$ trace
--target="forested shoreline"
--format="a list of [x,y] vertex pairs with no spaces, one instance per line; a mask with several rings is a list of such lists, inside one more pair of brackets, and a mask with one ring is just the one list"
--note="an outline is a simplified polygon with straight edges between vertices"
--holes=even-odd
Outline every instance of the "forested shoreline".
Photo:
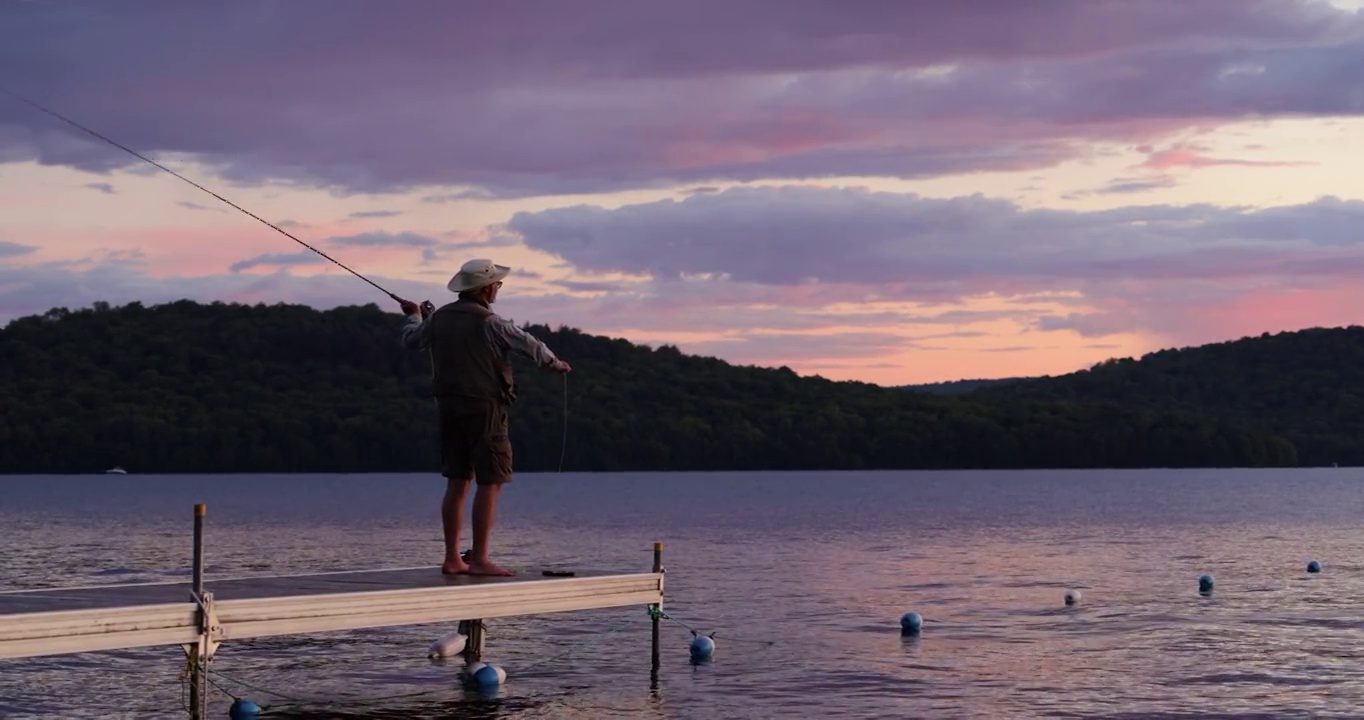
[[[744,367],[570,329],[529,326],[574,366],[567,383],[566,428],[562,379],[517,362],[520,400],[511,412],[517,471],[557,470],[565,431],[564,471],[636,471],[1291,466],[1301,461],[1296,445],[1339,450],[1303,430],[1330,426],[1325,416],[1317,426],[1265,423],[1274,402],[1166,402],[1165,394],[1189,395],[1182,382],[1120,363],[1071,376],[990,383],[948,394],[800,376],[788,369]],[[13,321],[0,331],[0,473],[83,473],[119,466],[135,473],[294,472],[437,472],[438,458],[427,358],[399,346],[400,316],[371,304],[322,311],[299,306],[182,302],[54,311]],[[1255,378],[1256,351],[1234,353],[1241,366],[1216,368],[1229,378],[1217,392],[1230,392],[1237,378]],[[1230,412],[1242,405],[1262,409],[1262,414]],[[1189,361],[1170,366],[1189,373]]]

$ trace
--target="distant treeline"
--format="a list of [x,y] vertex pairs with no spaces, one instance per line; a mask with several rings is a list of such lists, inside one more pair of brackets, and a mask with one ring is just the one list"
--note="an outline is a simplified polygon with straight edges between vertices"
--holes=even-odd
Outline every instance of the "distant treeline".
[[1294,444],[1302,466],[1364,465],[1364,327],[1351,326],[1269,334],[1189,348],[1160,350],[1138,359],[1113,359],[1085,371],[1054,377],[1029,379],[983,387],[969,395],[980,402],[1033,401],[1100,401],[1160,411],[1175,410],[1248,422]]
[[[1274,403],[1263,396],[1276,371],[1259,372],[1272,361],[1248,345],[1216,365],[1218,392],[1191,393],[1176,380],[1123,363],[1064,378],[991,384],[968,393],[947,395],[798,376],[791,370],[733,366],[717,359],[684,355],[671,345],[653,348],[567,329],[529,327],[575,368],[568,379],[566,471],[961,468],[1046,468],[1294,465],[1299,455],[1285,436],[1320,447],[1299,425],[1263,423]],[[303,306],[179,302],[149,307],[140,304],[48,313],[16,320],[0,331],[0,473],[97,472],[118,464],[131,472],[372,471],[437,471],[438,456],[427,358],[399,347],[400,316],[371,305],[319,311]],[[517,471],[553,471],[559,464],[565,417],[562,379],[517,362],[520,400],[511,414]],[[1168,394],[1221,399],[1221,403],[1158,402]],[[1223,411],[1236,403],[1263,406],[1265,417]],[[1322,407],[1337,399],[1302,395],[1297,408]],[[1293,355],[1291,338],[1271,342],[1278,352]],[[1289,375],[1304,379],[1320,371],[1318,363]],[[1331,425],[1323,414],[1315,428]]]

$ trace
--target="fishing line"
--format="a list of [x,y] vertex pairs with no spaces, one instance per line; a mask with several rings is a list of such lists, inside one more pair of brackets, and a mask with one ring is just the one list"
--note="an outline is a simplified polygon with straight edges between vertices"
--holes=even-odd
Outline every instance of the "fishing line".
[[563,439],[559,445],[559,472],[563,472],[563,457],[569,450],[569,375],[566,371],[563,375]]
[[0,85],[0,91],[51,116],[112,145],[186,182],[273,229],[356,276],[400,303],[406,302],[401,298],[387,290],[318,249],[211,190],[124,145],[4,87]]

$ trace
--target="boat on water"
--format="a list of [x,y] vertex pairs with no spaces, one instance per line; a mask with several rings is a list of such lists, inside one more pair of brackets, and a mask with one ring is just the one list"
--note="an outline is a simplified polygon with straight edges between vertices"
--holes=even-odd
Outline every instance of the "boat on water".
[[127,474],[127,471],[117,465],[105,471],[105,474]]

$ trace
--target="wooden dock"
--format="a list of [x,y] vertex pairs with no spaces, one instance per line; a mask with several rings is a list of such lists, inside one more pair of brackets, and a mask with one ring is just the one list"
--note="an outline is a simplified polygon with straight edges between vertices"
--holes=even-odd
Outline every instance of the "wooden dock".
[[[459,621],[468,639],[465,660],[478,661],[482,651],[482,619],[639,605],[662,610],[664,580],[660,544],[655,544],[653,569],[649,572],[621,574],[575,572],[572,576],[546,576],[538,569],[521,569],[515,577],[445,576],[438,566],[214,580],[203,578],[203,505],[195,507],[195,549],[192,581],[94,586],[0,592],[0,660],[165,645],[183,645],[195,670],[191,715],[201,716],[203,705],[202,669],[222,642],[272,636]],[[656,680],[658,664],[658,617],[653,614],[653,667]]]

